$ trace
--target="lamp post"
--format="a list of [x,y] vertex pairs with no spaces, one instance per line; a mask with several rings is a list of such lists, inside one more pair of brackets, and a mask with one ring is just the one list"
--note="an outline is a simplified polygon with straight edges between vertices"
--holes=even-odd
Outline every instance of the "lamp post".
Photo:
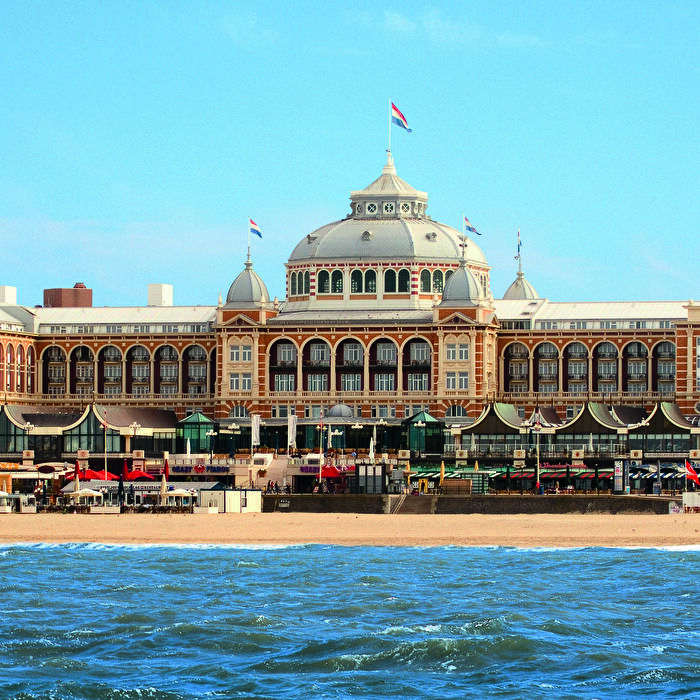
[[376,424],[381,428],[381,439],[380,452],[385,452],[384,438],[385,436],[385,430],[387,423],[382,417]]
[[423,430],[427,424],[423,421],[420,420],[413,424],[415,428],[418,429],[418,451],[421,458],[423,453],[425,444],[423,439],[423,449],[421,449],[421,435],[424,439],[424,434]]
[[356,436],[356,440],[355,459],[357,462],[357,458],[359,447],[359,432],[363,427],[363,425],[358,422],[354,423],[356,424],[351,425],[351,429],[357,431]]
[[129,445],[129,449],[126,451],[132,451],[134,448],[133,442],[135,441],[135,437],[137,433],[141,426],[138,422],[134,421],[128,426],[130,430],[131,434]]
[[217,434],[216,430],[211,429],[206,432],[206,435],[209,439],[210,455],[210,465],[213,461],[214,438]]
[[542,428],[539,411],[536,411],[535,415],[533,416],[534,422],[526,422],[522,425],[527,428],[529,432],[534,432],[536,437],[536,459],[535,484],[536,492],[539,492],[540,484],[540,435]]
[[230,426],[230,430],[232,431],[233,439],[233,448],[232,450],[234,459],[235,461],[237,437],[235,436],[240,435],[241,431],[240,426],[233,422]]

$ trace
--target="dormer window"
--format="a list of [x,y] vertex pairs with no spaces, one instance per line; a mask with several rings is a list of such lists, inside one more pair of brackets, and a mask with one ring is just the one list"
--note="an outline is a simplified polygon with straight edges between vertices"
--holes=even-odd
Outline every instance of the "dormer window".
[[437,233],[435,232],[429,232],[425,234],[427,239],[434,242],[437,238]]
[[361,237],[363,241],[368,241],[372,239],[373,235],[371,231],[367,230],[366,230],[362,233]]

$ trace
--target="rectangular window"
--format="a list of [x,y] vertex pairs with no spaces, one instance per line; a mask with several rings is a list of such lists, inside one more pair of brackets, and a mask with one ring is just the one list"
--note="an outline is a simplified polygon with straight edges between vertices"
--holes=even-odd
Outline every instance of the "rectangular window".
[[252,375],[249,373],[243,373],[241,376],[241,391],[252,391]]
[[413,362],[426,362],[430,361],[430,346],[425,343],[413,343],[410,347],[410,360]]
[[545,376],[552,377],[556,376],[557,372],[557,365],[555,362],[551,362],[539,361],[539,372],[540,376]]
[[609,376],[613,377],[616,376],[617,370],[617,364],[615,361],[603,360],[599,360],[598,365],[598,371],[601,376]]
[[109,333],[122,333],[122,326],[120,325],[107,325],[106,328],[106,332]]
[[318,392],[321,391],[328,391],[328,375],[324,374],[309,374],[307,381],[307,387],[308,391]]
[[285,363],[294,363],[296,359],[296,349],[293,345],[289,344],[282,344],[277,347],[277,355],[278,363],[282,364]]
[[459,344],[459,361],[467,361],[469,358],[469,344]]
[[426,391],[428,388],[428,373],[409,373],[407,378],[408,380],[408,391]]
[[242,345],[241,348],[241,361],[246,362],[252,362],[252,345]]
[[452,361],[456,360],[456,344],[447,344],[446,349],[446,361]]
[[178,331],[178,326],[176,325],[169,324],[165,324],[161,326],[161,332],[166,333],[177,333]]
[[361,363],[363,358],[362,347],[359,343],[348,343],[343,346],[343,359],[346,364],[356,364]]
[[586,375],[586,369],[587,365],[585,361],[569,361],[569,374],[574,376],[578,376],[580,377]]
[[395,391],[395,378],[394,374],[376,374],[374,377],[374,391]]
[[570,329],[579,329],[579,330],[588,328],[587,327],[587,321],[571,321],[570,324]]
[[458,376],[458,388],[461,390],[468,390],[469,386],[468,376],[468,372],[460,372]]
[[230,361],[232,362],[236,362],[240,361],[240,347],[236,345],[232,345],[231,347],[230,345]]
[[240,391],[240,379],[238,374],[229,374],[229,390],[234,391]]
[[645,329],[647,326],[647,322],[645,321],[631,321],[629,327],[635,329]]
[[150,377],[150,369],[149,365],[139,365],[135,364],[132,368],[132,375],[133,379],[146,380]]
[[175,364],[161,364],[160,369],[160,373],[161,379],[172,379],[177,378],[178,374],[178,366]]
[[113,379],[117,379],[121,378],[121,366],[117,365],[105,365],[104,370],[104,374],[105,378]]
[[603,329],[616,329],[617,327],[617,321],[604,320],[600,322],[600,328]]
[[341,374],[341,391],[361,391],[361,374]]
[[395,365],[397,362],[397,350],[395,345],[391,343],[380,343],[377,344],[377,360],[379,365]]
[[177,385],[174,384],[170,385],[162,385],[160,389],[161,395],[169,395],[178,393],[178,389]]
[[135,325],[134,328],[134,332],[137,333],[150,333],[150,326],[148,325]]
[[446,390],[456,390],[457,386],[456,373],[454,372],[447,372],[446,377]]
[[277,374],[274,381],[275,391],[280,392],[290,392],[294,391],[295,381],[295,375],[291,374]]
[[327,364],[329,361],[329,347],[324,343],[312,343],[310,346],[310,360],[312,364]]

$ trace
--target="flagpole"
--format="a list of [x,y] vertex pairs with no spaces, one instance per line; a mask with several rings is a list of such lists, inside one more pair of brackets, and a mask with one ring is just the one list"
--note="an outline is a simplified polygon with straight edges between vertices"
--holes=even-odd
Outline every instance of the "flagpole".
[[392,115],[392,102],[390,98],[389,118],[388,127],[388,153],[391,153],[391,137]]
[[247,259],[249,261],[250,261],[251,255],[250,256],[251,250],[251,228],[250,217],[247,225],[248,231]]

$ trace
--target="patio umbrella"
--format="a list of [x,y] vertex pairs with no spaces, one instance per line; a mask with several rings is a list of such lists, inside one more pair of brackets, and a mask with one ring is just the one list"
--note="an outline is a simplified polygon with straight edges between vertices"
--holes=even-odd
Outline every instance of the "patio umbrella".
[[168,479],[169,481],[169,466],[168,459],[165,459],[164,470],[164,476],[167,482]]
[[122,471],[122,475],[121,475],[123,480],[128,480],[128,468],[127,461],[128,460],[124,459]]
[[137,469],[127,473],[127,479],[131,481],[142,478],[153,480],[155,479],[155,477],[141,470]]
[[80,471],[77,461],[76,463],[76,467],[74,477],[74,492],[78,491],[80,488]]
[[83,473],[83,477],[89,480],[93,479],[98,480],[117,480],[119,477],[113,473],[102,470],[97,471],[90,469],[86,469]]
[[440,479],[439,484],[442,488],[444,480],[445,476],[445,465],[444,461],[441,461],[440,470]]
[[125,492],[124,491],[124,473],[123,471],[119,479],[118,492],[118,499],[120,506],[123,505]]
[[374,463],[375,457],[374,442],[374,438],[370,438],[369,449],[369,460]]
[[477,472],[479,471],[479,467],[478,460],[476,460],[474,466],[474,471]]
[[165,473],[163,473],[161,483],[160,493],[161,503],[165,503],[166,496],[167,492],[167,483]]

